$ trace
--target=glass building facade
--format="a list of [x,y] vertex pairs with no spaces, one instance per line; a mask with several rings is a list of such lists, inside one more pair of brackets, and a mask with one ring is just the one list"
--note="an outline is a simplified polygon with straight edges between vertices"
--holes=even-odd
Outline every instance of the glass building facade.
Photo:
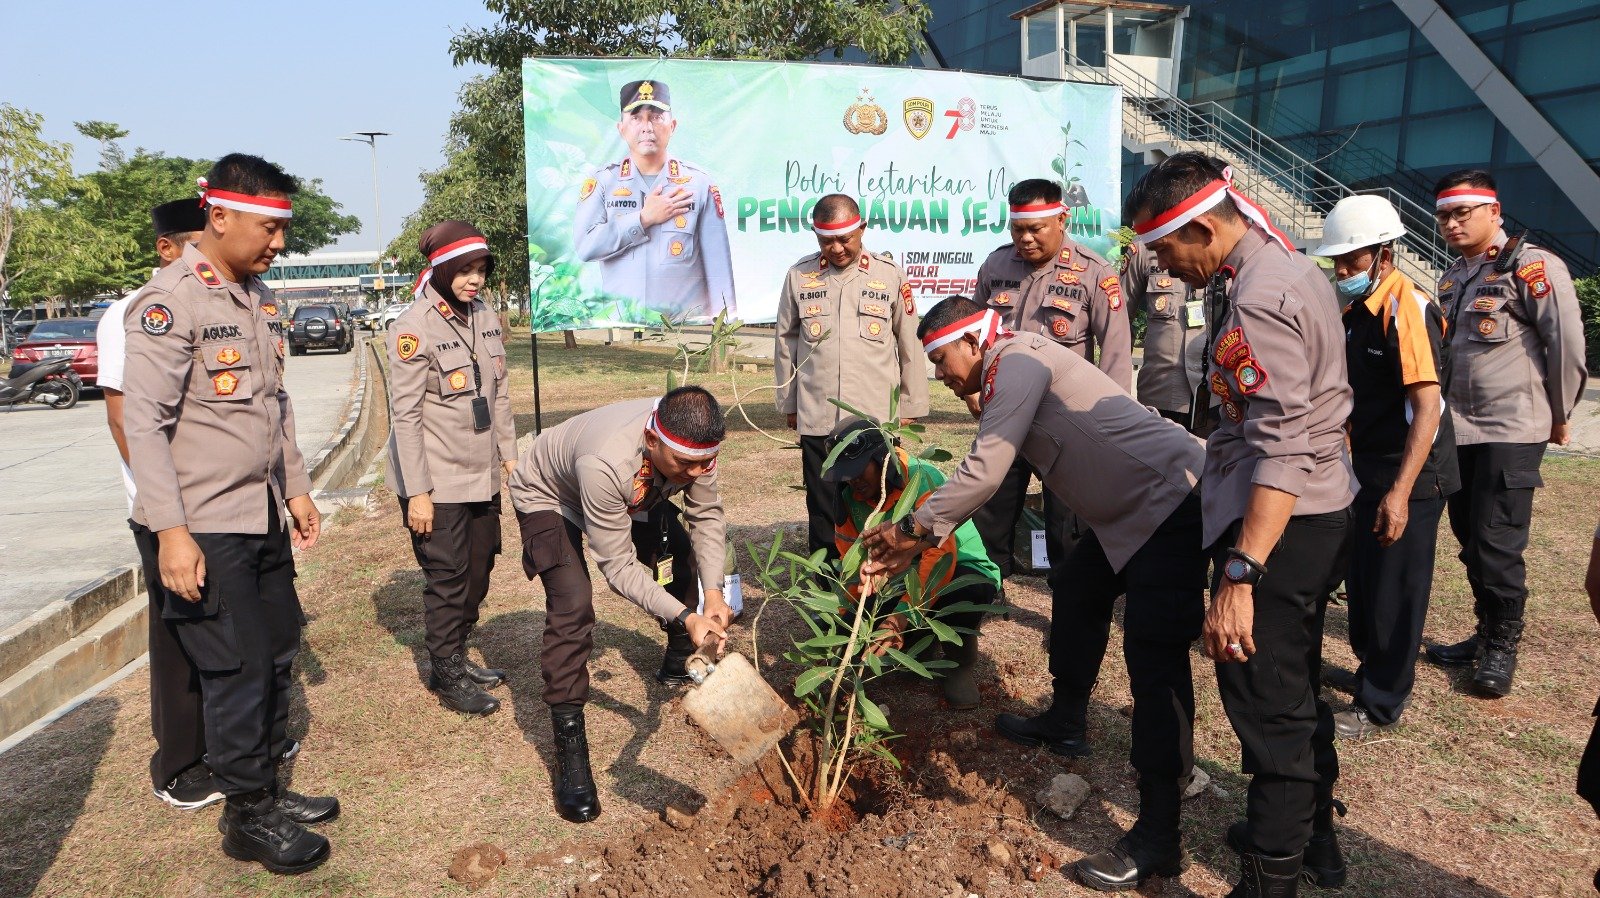
[[[1356,189],[1380,185],[1397,188],[1431,208],[1431,183],[1446,171],[1469,166],[1487,167],[1498,180],[1503,206],[1513,225],[1533,226],[1579,269],[1592,268],[1600,257],[1600,233],[1391,0],[1214,0],[1191,4],[1183,23],[1176,88],[1179,96],[1192,103],[1213,102],[1254,125]],[[1441,6],[1592,169],[1600,162],[1600,3],[1595,0],[1442,0]],[[1021,72],[1019,23],[1010,17],[1022,4],[929,0],[934,16],[928,32],[945,66],[1002,73]],[[1141,161],[1129,155],[1125,189],[1138,176]]]

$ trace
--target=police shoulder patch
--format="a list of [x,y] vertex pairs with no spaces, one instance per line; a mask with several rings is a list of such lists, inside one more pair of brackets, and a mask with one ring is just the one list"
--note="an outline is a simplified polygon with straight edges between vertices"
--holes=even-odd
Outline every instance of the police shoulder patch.
[[141,316],[141,327],[147,333],[154,336],[166,335],[173,328],[173,316],[166,305],[158,303],[153,303],[145,308]]
[[713,200],[719,218],[725,218],[725,213],[721,194],[717,186],[713,185],[709,188],[709,192]]
[[912,289],[910,283],[902,282],[900,292],[904,309],[904,313],[908,316],[915,316],[916,310]]
[[397,337],[396,344],[397,353],[401,361],[407,361],[414,356],[420,347],[420,340],[418,336],[410,333],[402,333]]
[[598,183],[596,179],[591,177],[584,180],[581,186],[579,201],[582,202],[588,199],[595,192]]
[[1106,295],[1109,301],[1110,307],[1113,311],[1121,310],[1122,302],[1120,283],[1116,276],[1108,276],[1099,281],[1099,286]]
[[1268,380],[1267,371],[1252,357],[1244,360],[1234,369],[1235,378],[1239,385],[1240,392],[1246,395],[1252,395],[1264,386]]
[[223,286],[222,280],[209,263],[201,261],[194,264],[193,270],[200,281],[208,287],[215,288]]

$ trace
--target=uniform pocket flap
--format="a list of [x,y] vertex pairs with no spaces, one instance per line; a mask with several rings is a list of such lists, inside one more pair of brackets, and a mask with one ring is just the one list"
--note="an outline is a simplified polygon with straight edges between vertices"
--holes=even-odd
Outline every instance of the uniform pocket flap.
[[1544,487],[1544,482],[1540,472],[1536,470],[1507,470],[1503,472],[1504,485],[1506,489],[1534,489]]
[[436,352],[434,358],[440,370],[445,373],[470,366],[471,361],[471,353],[461,346]]

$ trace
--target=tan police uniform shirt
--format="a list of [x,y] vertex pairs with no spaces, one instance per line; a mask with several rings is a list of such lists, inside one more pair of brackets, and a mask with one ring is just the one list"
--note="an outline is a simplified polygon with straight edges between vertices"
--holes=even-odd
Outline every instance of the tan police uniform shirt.
[[980,267],[974,299],[999,313],[1007,327],[1017,333],[1041,333],[1095,364],[1126,392],[1132,389],[1131,332],[1116,271],[1101,257],[1068,239],[1054,260],[1037,269],[1019,256],[1013,244],[1008,243],[991,253]]
[[932,494],[915,514],[915,521],[941,541],[993,496],[1019,454],[1036,469],[1045,486],[1092,526],[1113,568],[1119,571],[1195,487],[1205,458],[1203,444],[1183,428],[1145,407],[1080,356],[1040,334],[1001,337],[984,353],[979,428],[969,453],[946,483]]
[[[477,299],[471,303],[468,321],[429,282],[422,295],[397,319],[387,333],[391,427],[387,456],[388,482],[398,496],[429,494],[435,503],[489,502],[500,490],[502,460],[516,459],[515,428],[507,382],[506,352],[498,316]],[[474,430],[473,400],[480,395],[488,401],[490,428]]]
[[186,525],[191,532],[265,534],[268,528],[268,506],[310,493],[311,485],[296,439],[292,407],[283,383],[284,349],[281,314],[270,290],[256,276],[241,284],[225,282],[194,244],[189,244],[179,260],[159,271],[130,307],[126,319],[126,369],[124,379],[124,425],[137,496],[134,520],[155,532]]
[[1440,277],[1439,298],[1449,326],[1446,399],[1451,409],[1458,445],[1489,443],[1546,443],[1555,423],[1566,422],[1583,393],[1587,378],[1584,332],[1577,297],[1567,267],[1556,255],[1533,245],[1523,249],[1512,271],[1499,274],[1494,268],[1508,235],[1498,231],[1489,250],[1480,256],[1459,259]]
[[917,333],[918,320],[910,290],[899,267],[888,259],[863,252],[858,262],[842,270],[833,268],[818,252],[805,257],[787,271],[778,304],[774,356],[777,410],[797,415],[797,432],[807,436],[827,436],[847,413],[827,400],[834,397],[881,420],[888,416],[891,389],[900,388],[899,418],[917,418],[930,413],[926,361]]
[[1354,402],[1348,381],[1344,329],[1331,283],[1321,269],[1306,256],[1286,251],[1257,228],[1249,228],[1222,263],[1234,272],[1229,289],[1229,306],[1216,326],[1208,367],[1212,406],[1221,407],[1220,424],[1208,439],[1202,501],[1205,544],[1210,547],[1233,522],[1243,519],[1253,487],[1257,484],[1297,496],[1293,514],[1299,516],[1337,511],[1350,505],[1358,488],[1346,448],[1344,427]]
[[684,606],[658,585],[651,570],[639,561],[632,539],[632,522],[643,519],[652,507],[682,492],[684,498],[683,513],[703,590],[722,590],[725,558],[725,525],[716,468],[687,485],[672,483],[646,465],[644,430],[657,399],[640,399],[601,407],[577,416],[539,434],[519,458],[508,487],[517,512],[557,511],[584,531],[602,576],[614,591],[663,622],[676,618]]
[[1134,244],[1127,248],[1126,262],[1120,279],[1130,318],[1142,309],[1146,314],[1142,363],[1137,372],[1136,395],[1141,403],[1161,410],[1188,414],[1196,391],[1204,376],[1205,326],[1203,302],[1200,294],[1160,267],[1153,250]]

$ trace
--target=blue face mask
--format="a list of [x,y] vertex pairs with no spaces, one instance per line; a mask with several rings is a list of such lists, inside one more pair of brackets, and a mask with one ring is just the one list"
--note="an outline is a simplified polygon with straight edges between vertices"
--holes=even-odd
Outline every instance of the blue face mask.
[[1336,289],[1342,296],[1353,299],[1361,298],[1367,295],[1371,286],[1371,279],[1368,271],[1362,271],[1348,278],[1336,281]]

